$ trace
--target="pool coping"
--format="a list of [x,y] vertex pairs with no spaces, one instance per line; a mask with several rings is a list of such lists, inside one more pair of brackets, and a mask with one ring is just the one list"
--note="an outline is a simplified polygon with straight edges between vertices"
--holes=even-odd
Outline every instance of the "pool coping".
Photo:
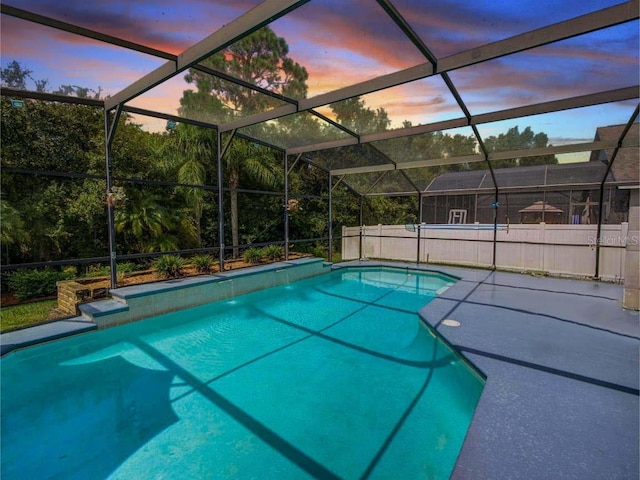
[[[424,323],[436,332],[460,355],[486,376],[486,383],[451,477],[456,480],[522,479],[543,478],[584,480],[614,479],[635,480],[639,478],[639,452],[640,314],[622,309],[623,286],[592,281],[561,279],[487,270],[369,260],[342,263],[340,267],[371,267],[384,266],[433,271],[457,277],[459,281],[420,310],[419,314]],[[446,318],[461,323],[457,328],[443,323]]]
[[56,340],[74,335],[93,331],[98,328],[94,322],[87,318],[80,316],[44,323],[31,327],[0,334],[0,356],[4,356],[15,350],[50,341]]

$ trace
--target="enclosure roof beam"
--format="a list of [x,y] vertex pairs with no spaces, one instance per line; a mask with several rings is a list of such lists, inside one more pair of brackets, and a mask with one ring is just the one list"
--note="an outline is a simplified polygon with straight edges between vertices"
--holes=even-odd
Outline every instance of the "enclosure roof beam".
[[[527,106],[508,109],[472,116],[470,121],[464,117],[422,125],[398,129],[361,136],[360,143],[367,143],[446,130],[468,126],[505,120],[527,116],[554,112],[597,105],[607,103],[635,99],[640,96],[640,86],[636,86],[583,95],[566,99],[546,102]],[[288,149],[289,154],[313,151],[318,151],[337,147],[334,142],[326,142]],[[352,141],[346,141],[343,146],[356,143]]]
[[387,171],[383,171],[377,178],[370,186],[368,190],[364,193],[364,196],[368,195],[379,182],[387,175]]
[[[588,182],[583,183],[574,183],[560,184],[538,185],[516,186],[500,186],[500,193],[511,193],[526,192],[530,193],[533,191],[539,192],[544,191],[589,190],[598,188],[601,183]],[[465,195],[477,193],[480,194],[492,194],[496,191],[494,186],[489,187],[466,189],[426,190],[422,192],[423,196],[428,197],[450,195]],[[623,182],[611,181],[604,184],[609,187],[619,187],[629,184],[629,182]]]
[[517,150],[502,152],[491,152],[487,155],[489,161],[540,156],[570,153],[575,153],[614,148],[617,144],[617,140],[603,141],[545,147]]
[[404,34],[431,64],[435,66],[437,62],[435,54],[425,45],[423,41],[393,4],[388,0],[377,0],[377,2],[385,11],[401,30]]
[[168,120],[176,122],[207,128],[217,129],[217,125],[212,123],[200,121],[174,115],[157,112],[151,110],[143,109],[138,107],[128,106],[124,105],[124,111],[128,113],[135,114]]
[[333,176],[350,175],[354,174],[367,173],[387,171],[396,170],[396,166],[392,164],[383,164],[381,165],[377,165],[347,168],[331,170],[331,175]]
[[3,3],[0,6],[0,12],[4,14],[56,29],[107,43],[168,60],[175,60],[177,56],[166,52],[129,41],[72,24],[54,19],[48,17],[7,5]]
[[285,96],[261,87],[244,80],[232,76],[226,73],[199,63],[193,65],[192,68],[203,73],[216,77],[254,91],[266,96],[280,100],[287,103],[297,105],[297,100]]
[[0,95],[8,97],[23,98],[45,101],[86,105],[96,107],[103,107],[105,103],[101,100],[88,98],[83,98],[43,92],[36,92],[32,91],[15,89],[4,87],[0,87]]
[[365,143],[444,130],[466,126],[488,123],[536,115],[621,101],[635,99],[640,96],[640,86],[628,87],[552,101],[538,103],[522,107],[518,107],[472,116],[468,122],[466,118],[460,118],[424,125],[361,136],[361,142]]
[[410,169],[453,164],[481,162],[485,160],[484,155],[475,154],[477,155],[471,155],[454,157],[429,159],[409,162],[404,162],[393,165],[380,165],[364,166],[347,168],[331,170],[331,175],[335,176],[346,175],[393,170],[406,170]]
[[304,99],[298,100],[298,109],[290,108],[293,106],[284,106],[265,112],[249,116],[229,123],[221,126],[222,131],[226,130],[248,126],[268,120],[272,120],[299,111],[304,111],[357,96],[369,93],[423,78],[433,74],[433,68],[431,64],[427,63],[396,72],[381,76],[371,80],[339,89],[328,93],[319,95],[309,99]]
[[[249,126],[276,119],[295,113],[299,111],[297,106],[293,104],[289,104],[243,118],[231,121],[221,125],[219,131],[224,132]],[[247,121],[247,119],[251,119],[251,121]]]
[[[515,53],[578,36],[639,18],[638,0],[628,2],[570,19],[525,33],[478,47],[440,59],[435,68],[431,61],[396,72],[307,99],[299,100],[299,111],[307,110],[417,80],[441,73],[488,61]],[[255,116],[249,116],[228,126],[224,125],[220,128],[226,130],[250,125],[264,121]],[[273,109],[270,119],[278,118],[281,114]]]
[[105,107],[110,110],[120,103],[124,103],[132,99],[194,65],[208,56],[232,44],[241,38],[251,33],[304,4],[309,0],[265,0],[265,1],[186,50],[182,54],[178,55],[175,61],[170,61],[138,80],[119,92],[105,100]]
[[[123,110],[128,113],[136,114],[175,121],[177,123],[182,123],[217,130],[217,125],[210,123],[200,121],[163,113],[161,113],[144,109],[125,105]],[[281,147],[277,146],[262,140],[251,137],[247,135],[236,132],[235,136],[253,143],[259,144],[269,148],[283,152],[286,151]],[[63,97],[66,98],[76,98],[74,97]]]
[[460,156],[435,159],[430,159],[399,163],[398,169],[403,169],[403,170],[436,166],[447,165],[451,165],[465,163],[473,163],[485,161],[484,155],[478,154],[474,154],[472,155]]
[[[416,195],[416,191],[403,191],[399,192],[391,192],[385,193],[383,192],[367,193],[362,196],[369,198],[378,197],[413,197]],[[420,193],[422,192],[417,192]]]
[[292,155],[300,153],[307,153],[330,149],[351,146],[356,145],[360,143],[357,138],[345,138],[342,139],[319,143],[310,144],[306,146],[296,147],[287,149],[287,153]]
[[586,107],[615,102],[635,99],[640,96],[640,86],[634,86],[589,94],[535,104],[472,116],[472,124],[480,124],[511,119],[560,111]]
[[[546,147],[498,152],[489,152],[487,159],[484,154],[478,154],[462,156],[430,159],[398,163],[394,165],[380,165],[364,166],[331,170],[331,175],[335,176],[392,170],[403,170],[453,164],[483,162],[486,158],[489,162],[497,160],[532,157],[539,156],[594,151],[615,148],[619,145],[618,139],[611,140]],[[638,147],[638,141],[633,139],[626,139],[620,143],[621,147]]]
[[637,0],[632,0],[620,4],[550,25],[505,39],[494,42],[440,59],[438,63],[438,72],[450,71],[530,49],[585,34],[640,18],[640,13]]

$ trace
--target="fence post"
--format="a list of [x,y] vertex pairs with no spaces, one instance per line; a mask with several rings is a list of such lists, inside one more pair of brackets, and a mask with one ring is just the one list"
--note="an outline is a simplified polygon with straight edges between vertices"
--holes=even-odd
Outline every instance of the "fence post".
[[540,222],[539,227],[538,236],[539,236],[538,240],[541,246],[540,265],[540,271],[545,272],[547,271],[545,263],[546,239],[546,222]]

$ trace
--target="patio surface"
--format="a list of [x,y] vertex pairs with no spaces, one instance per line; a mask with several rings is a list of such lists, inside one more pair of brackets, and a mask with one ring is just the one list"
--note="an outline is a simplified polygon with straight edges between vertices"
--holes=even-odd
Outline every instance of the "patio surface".
[[[461,277],[460,281],[421,310],[419,314],[453,346],[487,376],[486,384],[452,476],[455,480],[514,479],[609,479],[632,480],[639,478],[639,376],[640,314],[621,309],[622,286],[597,282],[561,279],[492,271],[433,266],[428,268]],[[387,262],[347,262],[342,265],[399,265]],[[445,318],[461,322],[458,328],[441,323]]]

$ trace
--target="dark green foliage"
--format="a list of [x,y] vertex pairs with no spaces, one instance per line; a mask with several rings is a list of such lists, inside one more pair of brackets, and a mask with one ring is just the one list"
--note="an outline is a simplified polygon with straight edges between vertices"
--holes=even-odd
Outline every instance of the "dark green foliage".
[[280,245],[270,245],[263,248],[262,251],[263,256],[269,260],[278,261],[282,260],[284,257],[284,247]]
[[56,282],[71,279],[75,277],[75,273],[73,269],[60,272],[48,268],[43,270],[19,270],[7,277],[10,291],[14,294],[17,300],[22,301],[33,298],[55,295],[57,291]]
[[[284,189],[284,155],[236,135],[224,156],[223,230],[219,228],[216,157],[217,138],[214,130],[183,124],[161,134],[148,133],[123,113],[112,146],[112,173],[124,198],[115,204],[116,248],[118,255],[215,247],[224,243],[237,259],[242,245],[283,242],[285,195],[271,195]],[[0,112],[1,140],[1,263],[12,264],[65,259],[109,256],[103,110],[87,106],[25,99],[23,108],[12,108],[9,98],[2,97]],[[409,192],[425,189],[433,179],[442,173],[487,168],[485,161],[474,162],[472,156],[478,154],[477,140],[472,136],[431,132],[402,138],[324,150],[303,157],[329,170],[367,165],[470,156],[470,163],[408,169],[405,176],[390,171],[380,180],[380,172],[351,175],[332,183],[332,226],[334,239],[340,236],[342,226],[359,225],[361,200],[364,225],[417,222],[417,195],[398,198],[370,197],[362,199],[357,193]],[[283,95],[300,99],[307,95],[307,71],[288,57],[287,43],[266,26],[203,61],[205,65]],[[323,245],[329,233],[329,183],[326,171],[289,158],[289,199],[296,200],[296,208],[288,209],[289,239],[305,249],[312,243]],[[224,121],[277,107],[281,102],[192,69],[185,78],[197,91],[186,90],[179,111],[193,119]],[[346,134],[310,115],[299,114],[242,130],[279,145],[337,140]],[[330,105],[337,121],[360,134],[387,130],[392,127],[385,109],[371,109],[360,96]],[[501,135],[484,139],[489,152],[547,147],[547,135],[516,127]],[[46,91],[46,81],[37,82],[29,69],[12,61],[0,72],[3,85],[20,89],[35,82],[36,90]],[[556,162],[554,155],[493,161],[494,168]],[[279,260],[284,253],[250,248],[245,254],[255,264],[265,256]],[[92,89],[60,86],[59,93],[93,97]],[[67,178],[64,173],[89,174],[96,178]],[[147,184],[149,180],[181,183],[177,186]],[[118,273],[126,272],[126,267],[119,264]],[[99,271],[108,276],[108,267]]]
[[[108,255],[105,180],[99,176],[104,175],[104,119],[100,110],[89,106],[26,100],[23,108],[12,108],[8,98],[2,97],[1,103],[2,187],[3,213],[17,211],[18,215],[7,215],[15,233],[8,237],[3,230],[2,252],[3,262],[16,263],[102,256]],[[124,116],[121,120],[113,145],[113,158],[114,174],[125,177],[155,178],[162,179],[160,170],[153,164],[153,150],[157,137],[141,130]],[[60,173],[75,173],[95,175],[95,179],[64,178]],[[13,168],[44,172],[38,175],[15,172]],[[13,226],[20,226],[21,221],[24,228],[16,230]]]
[[123,262],[117,264],[117,271],[120,273],[128,273],[138,271],[143,269],[143,267],[133,262]]
[[211,273],[213,265],[215,261],[211,255],[204,254],[202,255],[197,255],[191,258],[190,262],[196,269],[199,273]]
[[347,128],[359,134],[364,134],[375,133],[387,130],[391,123],[387,113],[382,107],[374,110],[366,106],[365,101],[358,97],[354,97],[343,101],[331,104],[330,106],[336,116],[336,121]]
[[183,269],[185,266],[186,261],[179,256],[175,255],[163,255],[156,260],[153,265],[157,272],[161,275],[168,278],[177,278],[183,274]]
[[[548,136],[544,133],[534,133],[531,127],[526,127],[521,133],[518,126],[515,126],[506,133],[486,138],[485,143],[487,149],[491,152],[495,152],[511,150],[521,150],[548,147]],[[559,163],[554,155],[543,155],[541,156],[525,157],[513,159],[493,161],[494,168],[506,168],[518,166],[527,166],[553,164]]]
[[310,253],[315,257],[328,259],[328,251],[327,246],[317,244],[310,247]]
[[256,264],[261,262],[264,256],[263,251],[261,248],[254,247],[250,247],[243,252],[243,260],[248,263],[252,264]]
[[[93,264],[87,266],[85,271],[82,276],[88,278],[108,276],[110,275],[110,265]],[[122,275],[128,273],[139,271],[144,269],[145,267],[136,263],[132,262],[123,262],[117,264],[117,271],[118,275]]]

